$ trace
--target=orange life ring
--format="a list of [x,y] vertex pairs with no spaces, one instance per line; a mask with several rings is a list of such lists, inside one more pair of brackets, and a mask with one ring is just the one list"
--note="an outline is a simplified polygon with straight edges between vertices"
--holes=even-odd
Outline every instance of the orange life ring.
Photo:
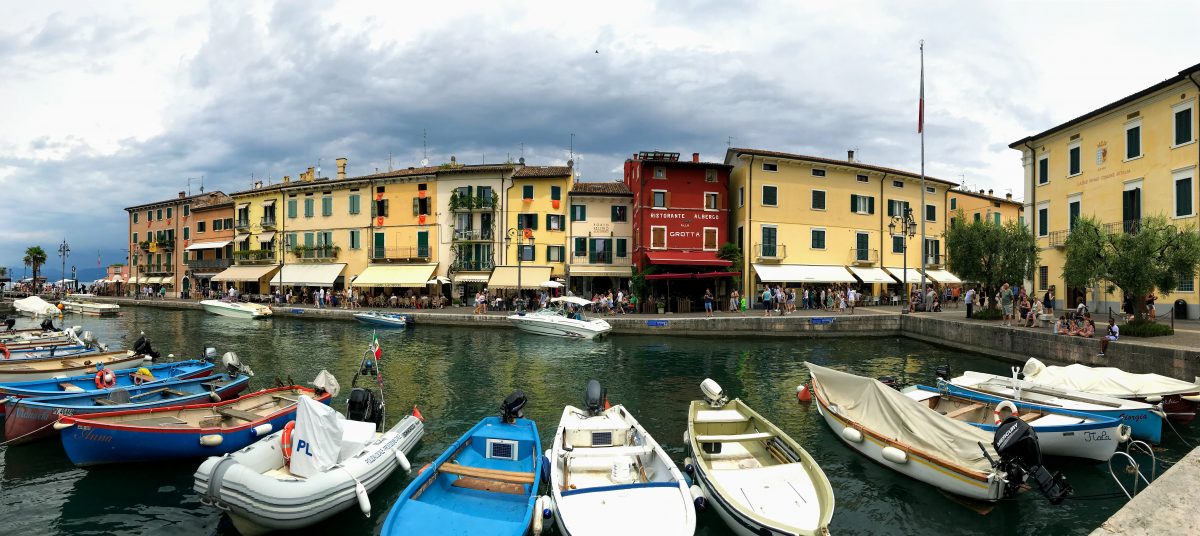
[[4,355],[4,359],[8,360],[9,359],[11,358],[11,354],[9,349],[5,345],[1,344],[0,345],[0,350]]
[[285,460],[285,464],[290,465],[290,461],[292,453],[292,435],[295,425],[295,421],[290,421],[284,427],[282,435],[282,450]]
[[1002,421],[1001,414],[1001,409],[1007,408],[1011,411],[1011,416],[1015,417],[1019,417],[1018,408],[1012,401],[1004,400],[997,404],[994,410],[995,424],[999,425]]
[[98,389],[107,389],[115,386],[116,382],[115,376],[109,369],[99,369],[94,377],[94,383]]

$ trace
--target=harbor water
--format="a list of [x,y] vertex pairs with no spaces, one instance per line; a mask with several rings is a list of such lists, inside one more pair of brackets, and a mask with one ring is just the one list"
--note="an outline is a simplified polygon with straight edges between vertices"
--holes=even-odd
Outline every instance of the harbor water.
[[[808,379],[804,360],[867,376],[895,375],[902,384],[932,384],[936,367],[947,362],[955,372],[969,370],[1007,374],[1011,364],[902,338],[810,339],[614,336],[598,341],[573,341],[525,334],[512,329],[471,329],[418,325],[402,330],[380,330],[389,422],[418,406],[426,420],[426,435],[409,457],[415,469],[427,464],[481,417],[498,413],[501,400],[513,390],[523,389],[530,399],[525,416],[536,420],[546,449],[564,405],[581,405],[585,383],[593,377],[603,382],[613,403],[625,404],[679,464],[686,455],[682,441],[689,401],[700,397],[699,384],[706,376],[717,380],[731,397],[740,397],[800,442],[819,462],[833,484],[837,502],[831,530],[835,534],[978,534],[983,535],[1088,534],[1127,501],[1100,497],[1118,491],[1105,465],[1049,459],[1050,469],[1064,471],[1078,498],[1053,507],[1035,491],[1000,503],[984,515],[922,483],[901,476],[849,450],[824,424],[813,405],[797,404],[794,387]],[[200,460],[75,469],[55,440],[14,447],[0,447],[0,527],[7,534],[236,534],[231,524],[192,491],[192,475]],[[344,391],[333,407],[343,410],[350,380],[370,340],[372,329],[352,322],[282,318],[247,322],[193,311],[124,307],[121,316],[105,320],[68,315],[65,323],[83,326],[114,347],[127,347],[144,331],[157,350],[183,358],[199,356],[205,347],[234,352],[255,371],[252,388],[266,388],[279,380],[307,383],[323,368],[336,374]],[[354,507],[311,529],[314,534],[377,534],[392,503],[407,484],[410,476],[396,473],[371,496],[372,517],[366,518]],[[1168,462],[1188,452],[1180,438],[1167,429],[1157,454]],[[699,513],[697,534],[721,535],[730,533],[712,510]],[[1179,429],[1189,443],[1200,441],[1196,426]],[[629,520],[630,534],[636,534],[637,520]]]

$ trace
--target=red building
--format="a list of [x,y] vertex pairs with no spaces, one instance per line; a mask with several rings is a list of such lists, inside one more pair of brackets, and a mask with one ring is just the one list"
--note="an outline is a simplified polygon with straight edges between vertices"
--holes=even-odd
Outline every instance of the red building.
[[[729,241],[728,215],[729,177],[732,167],[721,163],[701,162],[698,153],[693,153],[690,161],[681,161],[678,153],[640,152],[624,163],[624,182],[633,194],[633,263],[641,270],[654,272],[646,278],[651,281],[670,280],[674,290],[673,294],[684,293],[694,301],[703,295],[704,288],[724,287],[725,278],[738,275],[724,270],[733,263],[716,257],[720,246]],[[675,302],[669,302],[668,310],[676,310]],[[703,307],[699,305],[691,308],[698,311]],[[722,294],[718,288],[713,291]]]

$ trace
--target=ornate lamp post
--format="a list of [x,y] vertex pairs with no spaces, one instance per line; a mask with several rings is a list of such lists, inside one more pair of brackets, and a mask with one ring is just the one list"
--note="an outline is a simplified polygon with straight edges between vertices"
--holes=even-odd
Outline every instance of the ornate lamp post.
[[521,269],[523,258],[521,249],[523,244],[522,238],[532,243],[534,239],[531,228],[517,229],[519,228],[511,228],[507,230],[507,234],[510,239],[515,238],[516,240],[518,261],[517,268],[517,287],[518,299],[515,305],[518,312],[523,312],[525,303],[522,293]]
[[[66,283],[65,262],[70,253],[70,249],[65,237],[58,250],[61,260],[61,269],[62,279],[59,291],[65,294]],[[55,293],[57,297],[59,294]]]
[[907,279],[907,257],[908,241],[915,236],[916,230],[916,224],[912,216],[912,209],[905,207],[901,216],[892,216],[891,221],[888,226],[889,232],[892,237],[900,237],[904,240],[902,249],[904,266],[902,274],[904,291],[903,296],[903,303],[902,314],[907,314],[909,307],[909,287]]

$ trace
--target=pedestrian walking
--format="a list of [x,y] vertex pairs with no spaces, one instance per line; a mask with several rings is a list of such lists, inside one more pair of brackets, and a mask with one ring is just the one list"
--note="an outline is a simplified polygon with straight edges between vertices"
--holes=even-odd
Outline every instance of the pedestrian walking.
[[729,307],[728,311],[731,313],[735,313],[738,312],[740,303],[738,290],[734,289],[730,295]]
[[703,298],[706,317],[713,317],[713,307],[714,297],[710,289],[706,288]]
[[976,292],[974,288],[969,288],[966,293],[964,299],[966,307],[966,318],[970,319],[973,315],[975,296],[976,298]]
[[1013,313],[1013,294],[1008,283],[1004,283],[1001,288],[997,298],[1002,306],[1002,325],[1007,326],[1011,326]]
[[761,298],[764,309],[764,316],[769,316],[771,309],[772,293],[769,286],[764,289]]

